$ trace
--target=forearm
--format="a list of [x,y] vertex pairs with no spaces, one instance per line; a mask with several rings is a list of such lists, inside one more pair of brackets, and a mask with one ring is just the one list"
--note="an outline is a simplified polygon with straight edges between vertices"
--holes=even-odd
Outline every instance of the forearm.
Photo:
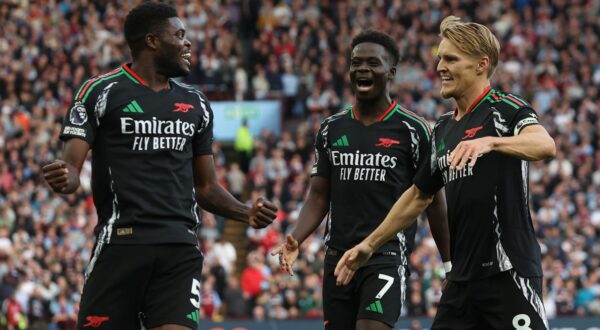
[[318,176],[313,176],[310,180],[308,193],[303,206],[298,217],[298,221],[294,229],[290,235],[300,244],[319,226],[329,209],[330,198],[329,193],[329,181],[327,178]]
[[447,217],[447,210],[445,196],[442,188],[435,196],[432,203],[427,207],[426,212],[429,222],[431,233],[443,261],[450,261],[450,244],[449,231]]
[[309,194],[302,209],[298,217],[298,222],[291,234],[294,239],[300,244],[318,227],[324,218],[328,211],[329,199],[315,197]]
[[203,187],[196,187],[196,198],[199,205],[205,210],[214,214],[242,222],[248,222],[248,218],[251,207],[239,201],[235,198],[219,184],[215,183],[216,184],[208,184]]
[[534,161],[541,160],[555,156],[555,144],[552,138],[544,131],[534,131],[536,132],[523,133],[516,136],[506,137],[492,137],[492,150],[512,156],[523,160]]
[[79,188],[80,184],[79,170],[74,166],[70,164],[67,162],[66,164],[68,172],[67,173],[67,185],[62,191],[58,192],[64,194],[69,194],[73,193]]
[[376,251],[381,246],[399,232],[412,224],[415,220],[425,209],[431,202],[433,197],[422,192],[414,185],[405,191],[389,212],[384,221],[363,241],[371,247],[372,251]]
[[67,173],[67,186],[59,193],[68,194],[74,193],[79,188],[80,182],[80,173],[88,153],[90,147],[86,141],[79,139],[70,139],[65,143],[63,153],[63,161],[66,165]]

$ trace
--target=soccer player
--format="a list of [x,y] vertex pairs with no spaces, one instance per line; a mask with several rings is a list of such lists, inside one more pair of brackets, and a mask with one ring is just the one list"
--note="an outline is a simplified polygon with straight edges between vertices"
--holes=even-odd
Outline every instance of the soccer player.
[[442,21],[437,70],[442,79],[441,96],[456,100],[456,110],[440,117],[434,128],[430,160],[420,168],[412,186],[398,200],[382,224],[372,234],[342,257],[335,270],[338,284],[347,284],[359,267],[397,232],[409,226],[413,220],[431,201],[434,193],[445,186],[450,234],[452,268],[433,325],[433,329],[544,329],[548,327],[541,298],[542,276],[540,249],[537,244],[528,206],[528,161],[542,160],[556,155],[554,141],[539,123],[535,112],[529,104],[518,96],[492,89],[489,81],[498,62],[500,47],[497,39],[487,27],[476,23],[462,22],[458,17],[450,16]]
[[[352,42],[349,75],[356,98],[354,105],[324,120],[316,137],[316,161],[312,170],[308,194],[299,216],[299,222],[285,243],[273,251],[273,255],[279,254],[281,266],[293,275],[292,267],[298,255],[298,247],[319,225],[327,213],[326,249],[323,297],[325,329],[338,329],[379,330],[392,328],[399,317],[403,297],[409,253],[413,247],[416,225],[388,239],[375,252],[374,256],[348,287],[335,286],[334,267],[344,252],[359,242],[378,226],[399,196],[411,185],[418,166],[429,158],[430,126],[425,120],[397,104],[389,95],[390,82],[394,79],[399,58],[399,51],[395,42],[389,35],[376,31],[368,30],[357,35]],[[428,212],[436,230],[436,242],[446,254],[443,258],[449,261],[448,232],[443,192]]]
[[98,214],[97,239],[91,260],[85,274],[85,282],[78,319],[78,328],[125,329],[139,329],[142,323],[147,329],[197,329],[201,273],[203,256],[197,247],[196,230],[200,224],[198,204],[208,211],[249,224],[256,228],[265,227],[274,220],[276,208],[269,202],[259,199],[251,207],[239,202],[218,184],[211,153],[213,116],[208,100],[198,90],[170,79],[188,74],[190,70],[191,43],[186,39],[186,31],[174,8],[161,3],[146,2],[133,9],[125,20],[125,36],[131,51],[133,62],[86,81],[77,92],[65,118],[60,138],[65,141],[63,158],[43,167],[44,178],[55,192],[66,194],[75,192],[79,185],[79,173],[88,151],[92,150],[92,189]]

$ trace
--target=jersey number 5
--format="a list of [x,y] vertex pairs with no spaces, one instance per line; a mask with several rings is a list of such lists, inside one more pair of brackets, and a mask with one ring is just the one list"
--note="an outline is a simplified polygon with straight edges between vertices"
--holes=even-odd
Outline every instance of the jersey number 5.
[[377,278],[382,279],[386,281],[387,282],[384,286],[379,292],[376,296],[376,299],[381,299],[385,294],[390,288],[393,284],[394,280],[394,278],[388,275],[383,274],[379,274]]
[[197,279],[193,279],[192,284],[191,291],[192,295],[197,297],[199,299],[197,300],[193,299],[195,298],[190,298],[190,301],[193,306],[198,309],[200,306],[200,302],[201,296],[200,287],[201,287],[200,283]]

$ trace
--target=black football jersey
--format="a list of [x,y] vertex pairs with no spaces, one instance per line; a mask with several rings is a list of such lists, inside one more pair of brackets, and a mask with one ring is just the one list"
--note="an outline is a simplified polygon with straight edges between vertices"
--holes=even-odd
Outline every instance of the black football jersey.
[[[428,148],[431,136],[429,124],[422,118],[393,102],[378,121],[368,126],[359,121],[356,113],[350,107],[324,120],[318,132],[315,144],[316,148],[316,161],[312,170],[312,175],[325,177],[329,180],[330,198],[330,206],[328,214],[325,240],[328,247],[342,251],[348,250],[359,243],[378,227],[401,194],[410,186],[419,165],[429,157]],[[413,248],[416,229],[416,223],[382,246],[375,254],[397,255],[406,266],[409,252]]]
[[516,136],[525,127],[539,123],[536,114],[529,104],[517,96],[488,88],[459,121],[455,120],[452,112],[441,116],[434,128],[431,147],[431,156],[427,164],[420,169],[415,179],[416,186],[423,191],[432,194],[445,186],[450,234],[452,269],[450,279],[459,281],[483,278],[514,268],[522,277],[542,276],[540,250],[536,240],[528,206],[528,162],[497,152],[491,152],[479,157],[474,167],[467,166],[460,170],[450,170],[449,154],[460,142],[487,136],[501,137]]
[[90,79],[79,88],[65,117],[61,133],[61,139],[79,138],[85,140],[92,148],[92,191],[98,215],[98,224],[95,231],[101,244],[137,244],[176,243],[197,244],[193,229],[200,222],[194,189],[193,156],[211,154],[212,134],[212,111],[206,97],[194,88],[170,80],[164,90],[154,91],[126,64],[113,71]]

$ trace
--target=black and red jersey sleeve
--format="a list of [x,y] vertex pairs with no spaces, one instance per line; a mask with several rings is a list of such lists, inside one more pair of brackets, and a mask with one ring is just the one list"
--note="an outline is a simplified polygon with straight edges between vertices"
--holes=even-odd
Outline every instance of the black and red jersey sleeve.
[[514,136],[519,135],[522,129],[526,127],[531,125],[535,125],[539,124],[538,117],[534,109],[529,106],[525,106],[518,109],[513,115],[514,116],[511,122],[509,127],[510,131]]
[[[60,137],[61,140],[65,141],[74,138],[84,139],[90,146],[93,145],[98,125],[95,112],[96,100],[94,93],[85,94],[85,98],[81,96],[79,92],[72,101],[64,117]],[[82,86],[81,91],[85,86]],[[86,85],[88,82],[83,84]]]

